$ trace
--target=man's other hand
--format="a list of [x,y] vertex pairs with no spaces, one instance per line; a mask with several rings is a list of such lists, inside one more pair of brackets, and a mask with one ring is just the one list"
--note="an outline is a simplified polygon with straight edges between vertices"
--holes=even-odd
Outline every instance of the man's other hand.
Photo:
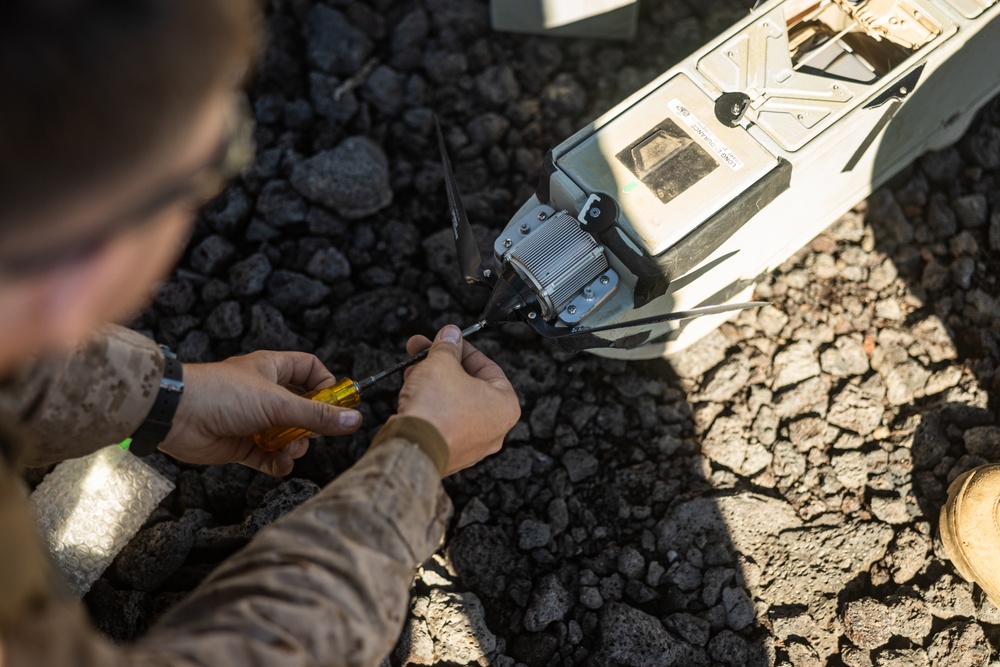
[[404,384],[399,396],[399,414],[420,417],[435,425],[447,442],[450,452],[447,474],[463,469],[500,450],[505,436],[520,418],[520,407],[516,393],[501,368],[476,348],[462,340],[461,332],[457,327],[450,325],[440,331],[433,342],[422,336],[412,337],[407,343],[407,352],[414,355],[430,346],[428,358],[406,371]]
[[343,435],[356,431],[362,419],[359,412],[299,397],[298,392],[325,388],[335,383],[335,378],[315,356],[306,353],[261,351],[216,363],[184,365],[185,388],[169,436],[160,446],[161,450],[182,461],[201,464],[241,463],[271,475],[282,476],[291,473],[294,460],[306,454],[309,440],[303,438],[276,452],[266,452],[255,445],[252,439],[254,434],[276,426],[296,426],[323,435]]

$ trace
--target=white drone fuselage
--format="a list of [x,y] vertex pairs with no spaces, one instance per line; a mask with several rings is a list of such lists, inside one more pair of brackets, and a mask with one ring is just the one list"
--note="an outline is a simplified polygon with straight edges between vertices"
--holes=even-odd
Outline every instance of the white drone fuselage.
[[[538,296],[546,322],[557,327],[596,326],[748,298],[758,277],[774,268],[925,151],[943,148],[959,138],[981,106],[1000,90],[1000,5],[994,0],[768,0],[740,22],[552,150],[538,192],[520,208],[495,242],[495,258],[502,268],[513,267]],[[728,315],[710,315],[695,320],[648,325],[624,347],[600,348],[594,353],[624,358],[652,358],[679,351],[718,326]],[[588,209],[607,195],[617,204],[615,227],[623,242],[611,247],[580,229]],[[637,295],[638,275],[623,246],[655,263],[670,282],[664,293]],[[638,332],[629,329],[595,334],[613,342]]]

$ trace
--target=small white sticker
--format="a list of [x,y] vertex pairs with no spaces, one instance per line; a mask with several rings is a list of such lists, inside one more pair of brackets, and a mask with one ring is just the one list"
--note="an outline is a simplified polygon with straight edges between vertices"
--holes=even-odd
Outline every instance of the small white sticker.
[[672,99],[667,106],[698,136],[717,154],[720,159],[734,171],[740,170],[745,164],[705,125],[687,108],[676,99]]

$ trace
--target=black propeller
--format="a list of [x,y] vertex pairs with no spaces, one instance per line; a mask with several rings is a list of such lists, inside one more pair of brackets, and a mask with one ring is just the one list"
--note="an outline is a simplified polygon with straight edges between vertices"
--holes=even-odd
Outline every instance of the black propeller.
[[440,125],[435,115],[435,122],[440,148],[445,182],[456,243],[460,268],[466,281],[471,284],[481,284],[488,287],[493,284],[485,279],[489,274],[484,269],[482,257],[476,241],[460,196],[448,156],[445,142]]
[[564,333],[559,333],[556,337],[576,336],[620,329],[696,318],[706,315],[723,313],[765,306],[771,303],[766,301],[756,301],[733,304],[727,304],[712,306],[703,306],[684,311],[679,311],[621,322],[593,327],[575,327],[556,330]]
[[740,250],[735,250],[721,256],[710,262],[671,281],[669,288],[670,293],[676,292],[690,284],[724,262],[738,254]]
[[611,347],[629,349],[648,342],[650,331],[648,330],[614,339],[605,339],[593,334],[635,327],[641,327],[666,322],[692,319],[706,315],[723,313],[765,306],[771,303],[766,301],[756,301],[743,303],[696,307],[685,311],[678,311],[611,324],[592,327],[557,327],[545,321],[536,310],[530,310],[524,314],[525,320],[535,331],[544,337],[558,340],[561,346],[571,351]]

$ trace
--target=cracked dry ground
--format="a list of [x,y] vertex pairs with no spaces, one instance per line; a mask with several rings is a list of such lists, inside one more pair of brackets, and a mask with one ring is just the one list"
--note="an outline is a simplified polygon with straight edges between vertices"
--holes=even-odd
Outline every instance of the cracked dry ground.
[[[775,305],[741,316],[671,362],[628,363],[560,352],[515,325],[482,333],[476,342],[504,366],[521,397],[524,415],[500,454],[445,482],[457,510],[442,550],[418,573],[410,617],[390,665],[795,665],[985,665],[996,659],[1000,612],[957,576],[942,554],[935,521],[949,482],[966,469],[1000,458],[996,409],[1000,356],[1000,103],[993,101],[954,148],[926,156],[762,281],[757,294]],[[364,374],[399,360],[406,336],[473,319],[485,297],[460,283],[447,219],[431,112],[440,117],[479,239],[487,244],[534,187],[545,151],[746,13],[738,2],[644,2],[637,40],[624,45],[495,34],[488,27],[486,0],[284,1],[269,4],[270,45],[251,88],[259,152],[253,168],[204,212],[181,265],[136,326],[175,348],[185,361],[205,361],[259,348],[312,350],[338,375]],[[262,527],[312,494],[358,458],[375,429],[393,410],[398,381],[366,400],[364,431],[352,438],[317,441],[288,480],[276,480],[237,466],[197,467],[152,457],[178,486],[85,599],[97,625],[118,641],[130,641]]]

